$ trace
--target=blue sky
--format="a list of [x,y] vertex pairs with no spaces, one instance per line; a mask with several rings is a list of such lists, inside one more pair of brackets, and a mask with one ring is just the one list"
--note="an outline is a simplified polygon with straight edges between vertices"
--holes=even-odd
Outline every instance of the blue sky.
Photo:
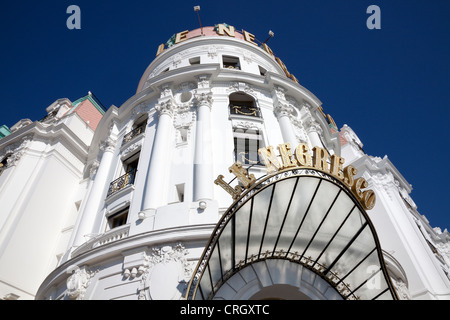
[[[450,136],[447,129],[450,119],[450,0],[382,0],[260,1],[136,1],[63,0],[23,1],[5,1],[0,12],[0,32],[2,43],[0,54],[0,85],[2,116],[0,123],[10,127],[23,118],[38,120],[46,115],[45,108],[59,98],[69,98],[72,102],[92,91],[107,108],[112,105],[120,106],[135,93],[141,75],[154,58],[158,45],[167,41],[174,33],[199,28],[198,18],[192,6],[201,5],[200,15],[203,25],[212,25],[224,22],[253,33],[260,42],[266,40],[269,29],[276,34],[267,44],[302,84],[321,100],[325,111],[331,114],[339,128],[346,124],[352,128],[364,143],[364,150],[370,155],[389,158],[413,187],[412,197],[418,206],[419,212],[427,217],[432,227],[450,228],[450,214],[446,199],[450,196],[450,175],[446,160],[450,158]],[[367,7],[376,4],[381,10],[381,30],[370,30],[366,27]],[[68,30],[66,8],[71,5],[78,5],[81,10],[81,30]]]

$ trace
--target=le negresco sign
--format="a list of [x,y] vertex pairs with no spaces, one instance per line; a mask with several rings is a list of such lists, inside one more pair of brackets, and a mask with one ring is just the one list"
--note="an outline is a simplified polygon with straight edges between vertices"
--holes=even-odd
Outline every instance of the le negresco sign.
[[[357,173],[357,169],[351,165],[344,167],[345,158],[335,155],[330,155],[325,149],[316,146],[310,150],[308,145],[304,143],[300,143],[294,150],[289,143],[278,144],[278,153],[277,155],[272,145],[258,150],[261,161],[266,165],[267,174],[275,173],[282,170],[300,168],[308,168],[318,170],[324,172],[333,176],[342,182],[355,196],[365,210],[369,210],[373,208],[375,204],[376,198],[374,191],[367,188],[369,183],[362,177],[354,178]],[[245,189],[249,188],[257,181],[253,174],[249,174],[239,161],[238,161],[229,167],[229,171],[235,175],[241,184],[233,187],[223,180],[224,176],[220,174],[214,183],[220,186],[232,196],[234,200],[238,199]]]

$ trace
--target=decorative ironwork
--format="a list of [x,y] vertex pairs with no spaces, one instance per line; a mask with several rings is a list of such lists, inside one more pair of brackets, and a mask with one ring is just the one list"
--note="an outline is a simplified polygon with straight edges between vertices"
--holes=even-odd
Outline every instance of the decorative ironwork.
[[118,191],[130,185],[134,184],[135,177],[137,169],[133,169],[128,172],[122,176],[111,182],[108,191],[107,196],[109,196]]
[[236,105],[232,104],[230,106],[230,114],[240,115],[256,117],[261,117],[259,109],[257,107],[245,105],[244,104],[240,105]]
[[124,136],[123,138],[122,145],[128,142],[134,138],[135,137],[145,132],[146,124],[144,123],[135,128]]
[[236,199],[218,223],[209,241],[193,275],[186,294],[186,299],[211,299],[228,279],[245,267],[256,262],[271,259],[289,260],[311,270],[330,284],[346,300],[373,299],[399,299],[389,277],[375,230],[367,214],[351,192],[346,189],[341,182],[333,176],[317,170],[298,168],[262,177]]

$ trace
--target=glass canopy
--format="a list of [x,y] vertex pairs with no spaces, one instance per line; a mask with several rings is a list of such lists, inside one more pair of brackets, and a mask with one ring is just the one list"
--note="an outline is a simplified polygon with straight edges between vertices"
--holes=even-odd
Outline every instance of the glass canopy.
[[397,299],[397,295],[388,275],[375,230],[367,214],[353,195],[340,181],[325,173],[309,169],[296,169],[277,173],[259,180],[230,207],[218,223],[201,257],[188,288],[187,299],[213,299],[216,292],[230,277],[250,264],[267,259],[287,259],[311,270],[323,278],[345,299],[360,299],[364,300],[379,299]]

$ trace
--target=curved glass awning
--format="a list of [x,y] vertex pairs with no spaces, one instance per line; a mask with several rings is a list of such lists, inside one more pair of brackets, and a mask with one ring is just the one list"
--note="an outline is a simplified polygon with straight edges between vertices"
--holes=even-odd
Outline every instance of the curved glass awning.
[[268,259],[287,259],[313,271],[327,281],[345,299],[397,299],[397,295],[388,275],[377,236],[369,217],[355,197],[341,182],[334,177],[321,171],[310,169],[296,169],[280,172],[259,180],[230,207],[218,223],[201,257],[188,288],[187,299],[213,299],[216,292],[230,277],[250,264]]

